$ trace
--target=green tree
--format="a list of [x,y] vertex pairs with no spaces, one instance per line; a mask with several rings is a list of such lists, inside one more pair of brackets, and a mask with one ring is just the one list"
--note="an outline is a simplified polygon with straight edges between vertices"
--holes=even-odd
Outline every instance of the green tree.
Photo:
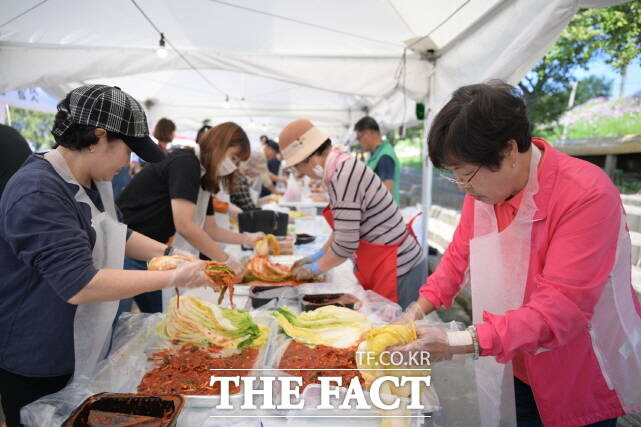
[[[546,86],[539,92],[525,96],[528,103],[528,112],[530,116],[530,120],[534,123],[538,130],[548,130],[556,126],[555,120],[566,110],[569,100],[571,92],[571,85],[557,87],[550,84],[550,87]],[[578,81],[574,105],[579,105],[593,98],[602,96],[609,97],[611,93],[612,80],[604,77],[592,75],[579,81]]]
[[578,84],[575,97],[574,105],[580,105],[591,99],[598,97],[609,97],[611,94],[613,80],[602,76],[591,75],[579,81]]
[[[576,80],[573,72],[580,68],[587,69],[590,62],[596,58],[603,58],[615,71],[622,72],[629,65],[635,63],[641,64],[641,0],[637,0],[603,9],[583,9],[579,11],[564,30],[557,42],[545,56],[525,77],[519,84],[527,102],[531,121],[538,128],[553,125],[555,120],[564,112],[569,98],[572,84]],[[575,103],[583,102],[591,97],[609,94],[611,85],[606,79],[592,76],[580,82]]]
[[50,148],[54,140],[51,131],[54,121],[54,114],[42,112],[14,107],[10,107],[9,112],[11,120],[11,126],[20,132],[24,138],[33,144],[36,151]]

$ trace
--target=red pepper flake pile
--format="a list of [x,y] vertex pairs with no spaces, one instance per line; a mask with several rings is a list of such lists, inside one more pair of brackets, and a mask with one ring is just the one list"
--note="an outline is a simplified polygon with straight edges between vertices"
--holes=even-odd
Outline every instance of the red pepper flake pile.
[[[358,370],[343,370],[345,369],[357,369],[355,357],[357,346],[343,349],[322,345],[318,345],[312,348],[292,340],[286,349],[279,363],[279,368],[292,375],[302,377],[303,381],[303,388],[312,383],[319,383],[318,376],[339,376],[343,378],[343,385],[347,387],[353,377],[358,377],[361,384],[365,384]],[[310,371],[300,371],[296,369],[315,369]]]
[[[213,386],[209,386],[210,376],[247,376],[254,366],[259,353],[259,349],[249,348],[243,349],[241,353],[226,357],[215,357],[223,349],[216,346],[199,346],[192,344],[186,344],[177,350],[169,349],[153,354],[151,359],[157,367],[145,374],[137,389],[139,393],[168,394],[215,395],[220,394],[220,381]],[[230,394],[240,393],[240,388],[230,384]],[[225,370],[215,371],[222,368],[235,370]]]

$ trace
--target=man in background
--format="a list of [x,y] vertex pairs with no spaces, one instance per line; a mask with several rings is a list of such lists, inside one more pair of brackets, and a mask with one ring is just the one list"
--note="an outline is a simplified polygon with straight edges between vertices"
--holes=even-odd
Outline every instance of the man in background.
[[[285,178],[279,175],[281,161],[279,158],[280,149],[278,143],[270,139],[268,139],[264,144],[263,151],[267,160],[267,167],[270,179],[275,186],[277,182],[286,182]],[[263,186],[259,197],[263,197],[272,194],[270,190]]]
[[0,124],[0,151],[3,153],[0,157],[0,198],[6,184],[14,173],[17,171],[31,153],[31,150],[27,142],[18,131],[11,127],[6,125]]
[[371,117],[365,116],[356,123],[354,128],[356,135],[358,141],[364,151],[371,153],[370,157],[366,163],[379,177],[392,195],[395,202],[399,206],[400,164],[393,147],[387,140],[383,141],[378,123]]

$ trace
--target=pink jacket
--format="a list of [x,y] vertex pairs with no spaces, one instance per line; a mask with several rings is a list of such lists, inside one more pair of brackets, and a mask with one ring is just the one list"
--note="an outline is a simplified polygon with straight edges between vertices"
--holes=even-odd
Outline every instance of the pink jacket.
[[[494,355],[499,362],[507,362],[520,355],[544,425],[572,426],[592,423],[624,414],[616,392],[608,388],[593,350],[588,330],[595,305],[599,299],[614,262],[621,218],[621,201],[618,191],[604,172],[593,164],[562,154],[540,139],[533,142],[545,151],[545,159],[539,171],[539,191],[535,197],[537,208],[532,229],[532,246],[527,283],[522,307],[502,315],[483,312],[484,323],[476,325],[482,356]],[[473,237],[474,201],[466,195],[459,224],[438,268],[421,288],[420,295],[437,306],[449,307],[463,284],[469,263],[469,241]],[[641,317],[641,306],[630,283],[630,290],[637,312]],[[541,347],[552,350],[534,354]]]

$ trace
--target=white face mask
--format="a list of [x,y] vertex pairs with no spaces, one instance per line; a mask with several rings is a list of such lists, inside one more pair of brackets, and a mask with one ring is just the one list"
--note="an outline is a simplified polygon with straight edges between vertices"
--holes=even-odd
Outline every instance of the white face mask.
[[324,166],[320,161],[319,163],[319,158],[316,156],[311,159],[312,163],[313,162],[314,166],[312,166],[312,173],[317,176],[315,177],[318,179],[323,179],[324,175]]
[[313,165],[312,171],[316,176],[318,179],[322,179],[324,174],[324,167],[320,165],[315,165],[314,167]]
[[229,175],[234,172],[237,168],[236,164],[228,157],[227,156],[219,166],[218,175],[222,177],[225,176]]

